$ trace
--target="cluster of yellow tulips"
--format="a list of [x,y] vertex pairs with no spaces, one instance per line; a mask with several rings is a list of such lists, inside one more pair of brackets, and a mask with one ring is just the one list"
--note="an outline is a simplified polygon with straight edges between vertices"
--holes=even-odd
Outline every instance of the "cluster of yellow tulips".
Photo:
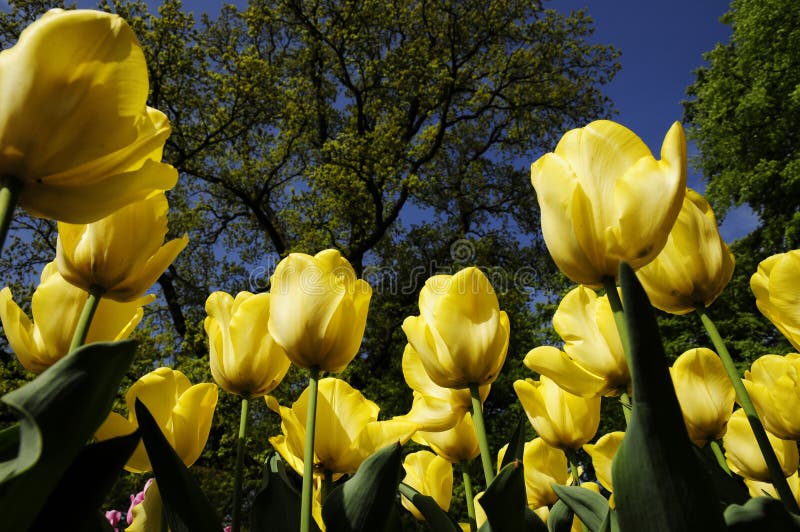
[[[232,529],[241,529],[242,454],[250,400],[264,396],[268,408],[280,416],[282,433],[269,439],[282,461],[302,477],[298,522],[302,532],[331,525],[327,501],[354,495],[333,492],[335,484],[358,479],[362,467],[385,448],[412,440],[431,449],[406,455],[401,504],[421,521],[434,515],[421,497],[427,495],[446,513],[454,485],[453,466],[481,457],[487,490],[473,496],[469,475],[464,476],[469,521],[463,528],[503,530],[496,494],[515,471],[524,482],[524,503],[536,514],[533,529],[549,520],[551,529],[636,529],[625,509],[634,506],[624,447],[648,414],[650,393],[680,405],[683,421],[674,436],[699,448],[708,446],[722,475],[743,477],[753,498],[772,493],[790,512],[799,513],[798,442],[800,436],[800,354],[762,356],[741,379],[707,311],[731,278],[735,260],[718,233],[715,216],[703,196],[686,188],[686,142],[679,123],[668,130],[658,161],[635,134],[612,121],[599,121],[566,133],[555,149],[531,165],[532,181],[539,202],[543,235],[552,258],[564,274],[578,284],[560,302],[552,323],[564,346],[535,346],[523,361],[539,378],[516,381],[514,388],[537,437],[531,441],[501,449],[496,464],[486,436],[482,407],[506,360],[511,326],[487,277],[476,267],[429,278],[419,293],[419,313],[401,324],[408,341],[401,364],[414,401],[406,415],[378,421],[379,407],[343,380],[320,374],[341,372],[356,358],[363,337],[372,290],[337,250],[289,254],[275,268],[268,293],[211,293],[206,302],[210,368],[216,383],[191,384],[182,373],[162,366],[142,377],[127,392],[128,417],[106,410],[90,430],[98,443],[136,434],[124,468],[135,473],[163,470],[163,456],[155,456],[143,413],[147,412],[186,468],[198,460],[208,437],[218,397],[217,386],[242,398]],[[148,89],[145,57],[128,25],[117,16],[99,12],[52,10],[21,33],[18,44],[0,54],[0,168],[5,234],[15,206],[59,221],[56,257],[45,267],[31,303],[32,320],[16,304],[8,287],[0,292],[0,318],[10,346],[24,367],[49,379],[82,353],[93,356],[88,343],[125,340],[142,319],[144,307],[155,298],[145,293],[187,244],[187,236],[166,242],[168,205],[164,191],[175,185],[177,172],[160,158],[170,127],[164,114],[145,105]],[[671,366],[654,370],[670,384],[669,391],[641,388],[642,334],[626,325],[643,312],[623,303],[631,284],[617,285],[626,266],[634,270],[653,307],[674,314],[698,313],[717,351],[691,345]],[[800,249],[765,259],[751,279],[758,308],[800,350]],[[153,485],[135,510],[128,530],[165,530],[164,507],[177,504],[166,494],[175,487]],[[309,385],[289,407],[268,394],[280,384],[291,364],[309,371]],[[597,436],[602,398],[618,397],[630,429]],[[581,483],[581,448],[591,458],[597,481]],[[36,508],[16,522],[23,529],[37,518]],[[22,471],[0,477],[0,483],[27,473]],[[723,529],[722,512],[709,519]],[[613,494],[606,505],[599,486]],[[588,489],[561,489],[572,484]]]

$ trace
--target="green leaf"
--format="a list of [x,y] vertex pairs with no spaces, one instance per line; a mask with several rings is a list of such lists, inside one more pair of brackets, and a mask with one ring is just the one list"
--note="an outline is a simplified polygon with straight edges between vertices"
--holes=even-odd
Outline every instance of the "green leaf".
[[620,281],[631,350],[631,372],[633,387],[632,413],[625,436],[612,464],[612,472],[617,516],[621,530],[639,530],[645,525],[649,531],[724,530],[724,524],[711,479],[696,457],[688,437],[669,373],[668,365],[653,312],[648,299],[633,270],[623,262],[620,266]]
[[562,500],[558,500],[552,507],[548,515],[547,526],[549,532],[570,532],[572,528],[574,513],[566,503]]
[[120,382],[132,362],[136,348],[136,341],[97,343],[84,346],[59,361],[26,385],[3,396],[2,400],[21,415],[19,430],[19,452],[17,456],[0,464],[0,513],[3,517],[3,526],[8,530],[27,530],[66,470],[109,413]]
[[[17,423],[0,431],[0,463],[5,462],[13,461],[17,458],[20,448],[19,442],[20,438],[20,424]],[[31,465],[34,463],[41,449],[40,440],[38,444],[34,444],[34,448],[28,451],[35,451],[35,458],[31,461]],[[36,432],[38,435],[38,427],[35,427]]]
[[778,499],[767,497],[758,497],[749,500],[743,505],[731,505],[724,511],[724,517],[729,531],[740,532],[794,532],[800,530],[800,517],[789,513]]
[[526,434],[525,434],[528,422],[526,417],[520,417],[514,432],[511,437],[501,464],[501,469],[515,460],[522,462],[523,460],[524,449]]
[[390,514],[388,510],[394,503],[402,472],[400,452],[401,448],[400,444],[393,444],[378,451],[365,460],[353,477],[331,491],[323,505],[322,514],[328,532],[372,532],[385,530],[389,521]]
[[[265,469],[264,484],[255,496],[250,518],[250,526],[251,532],[296,532],[300,527],[301,495],[291,483],[287,475],[283,461],[278,454],[274,453],[269,458]],[[316,523],[312,518],[311,525],[311,531],[316,532],[320,531]]]
[[735,478],[727,473],[721,468],[713,454],[710,445],[706,445],[701,449],[695,446],[692,447],[698,460],[703,466],[712,480],[716,492],[719,498],[719,503],[724,507],[730,504],[743,504],[749,500],[750,496],[746,488]]
[[423,494],[412,487],[404,483],[400,483],[398,489],[399,493],[408,499],[419,511],[423,516],[430,529],[439,532],[445,532],[449,531],[458,532],[461,530],[455,522],[451,518],[448,513],[441,508],[432,497]]
[[106,497],[140,440],[139,431],[131,434],[92,444],[83,449],[56,486],[31,529],[45,531],[66,529],[71,530],[86,530],[91,527]]
[[608,502],[605,497],[588,489],[577,486],[564,486],[557,484],[550,484],[557,496],[576,514],[581,521],[590,531],[595,532],[599,530],[609,510]]
[[525,488],[523,464],[519,461],[514,461],[503,467],[498,475],[487,488],[480,500],[480,504],[487,516],[487,521],[481,529],[496,532],[517,532],[522,530],[531,531],[546,531],[547,527],[539,517],[528,508]]
[[137,398],[135,402],[135,410],[144,445],[155,475],[167,520],[172,531],[187,530],[193,532],[219,532],[222,528],[221,523],[196,480],[169,443],[145,405]]

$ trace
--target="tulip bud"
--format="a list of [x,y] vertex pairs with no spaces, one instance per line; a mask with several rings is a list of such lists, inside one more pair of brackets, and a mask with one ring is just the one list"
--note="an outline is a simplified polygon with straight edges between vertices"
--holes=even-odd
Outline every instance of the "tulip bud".
[[735,263],[734,257],[720,235],[714,213],[705,198],[693,190],[687,188],[682,208],[663,250],[653,261],[638,270],[637,275],[648,295],[653,306],[663,311],[675,314],[686,314],[700,307],[708,307],[718,297],[732,277]]
[[616,278],[620,261],[626,261],[635,269],[642,267],[658,255],[666,243],[668,235],[680,211],[687,179],[686,156],[686,143],[682,127],[677,121],[666,134],[661,150],[661,161],[656,161],[647,146],[633,132],[615,122],[600,120],[566,133],[559,142],[554,152],[544,155],[531,165],[531,178],[540,208],[542,233],[549,252],[559,269],[574,282],[594,287],[602,286],[604,278]]
[[673,383],[690,439],[700,448],[708,442],[721,439],[726,431],[728,421],[733,411],[735,398],[735,392],[718,354],[706,348],[689,349],[677,358],[670,370]]
[[272,339],[267,330],[269,315],[269,294],[264,293],[255,295],[248,292],[240,292],[235,299],[225,292],[213,292],[206,301],[207,317],[204,322],[205,330],[209,338],[210,366],[212,374],[218,385],[228,392],[248,397],[263,397],[280,384],[291,364],[283,349]]
[[427,373],[433,382],[442,387],[458,389],[476,385],[490,384],[496,379],[505,360],[509,342],[510,328],[507,312],[500,311],[496,295],[488,279],[478,268],[468,267],[453,275],[437,275],[428,279],[419,296],[420,315],[406,318],[402,326],[410,344],[416,350]]
[[337,250],[329,249],[312,256],[293,252],[280,262],[271,278],[271,288],[269,322],[269,333],[294,364],[302,368],[316,368],[322,371],[341,372],[358,352],[365,328],[368,308],[372,290],[366,281],[357,278],[351,265]]

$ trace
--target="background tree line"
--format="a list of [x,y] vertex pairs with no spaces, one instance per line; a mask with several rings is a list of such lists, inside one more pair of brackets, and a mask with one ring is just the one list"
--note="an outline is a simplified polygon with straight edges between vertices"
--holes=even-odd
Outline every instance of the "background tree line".
[[[520,361],[531,347],[555,340],[549,328],[555,301],[568,285],[549,259],[541,239],[538,210],[529,178],[529,163],[553,148],[564,131],[613,114],[613,106],[601,90],[619,68],[614,47],[589,44],[593,23],[585,11],[562,15],[535,1],[415,1],[253,0],[244,8],[228,5],[198,19],[176,0],[169,0],[154,11],[144,2],[105,2],[98,7],[121,14],[134,28],[147,55],[152,105],[169,115],[173,128],[164,157],[180,171],[179,185],[169,193],[171,233],[190,235],[190,245],[158,281],[157,295],[136,335],[143,342],[130,380],[163,363],[184,371],[193,382],[210,381],[203,328],[204,302],[211,291],[269,290],[270,270],[288,252],[338,248],[375,287],[362,352],[342,376],[382,407],[382,417],[404,413],[412,400],[399,368],[405,338],[399,326],[407,315],[415,314],[418,292],[427,276],[474,264],[498,274],[501,306],[510,314],[512,333],[507,364],[487,403],[487,421],[497,450],[520,414],[510,383],[527,374]],[[734,245],[738,263],[734,281],[712,311],[743,362],[763,353],[763,344],[786,347],[758,314],[746,283],[759,260],[772,253],[795,247],[795,224],[800,166],[797,162],[798,72],[799,8],[791,0],[734,1],[728,20],[734,27],[733,41],[712,51],[689,91],[685,117],[702,153],[698,162],[709,183],[709,196],[720,215],[732,203],[749,202],[761,216],[760,228]],[[15,257],[0,264],[4,282],[12,286],[16,300],[28,301],[42,266],[55,255],[55,224],[18,214],[9,248]],[[223,393],[204,458],[193,468],[224,516],[227,509],[239,401]],[[4,48],[13,44],[22,28],[53,4],[40,0],[18,0],[0,15],[0,40]],[[277,416],[256,405],[247,466],[253,487],[271,435],[279,431]],[[705,341],[697,328],[667,317],[662,320],[672,355]],[[6,346],[2,358],[0,389],[12,389],[27,378]],[[293,372],[275,394],[284,405],[295,399],[304,384]],[[117,505],[123,507],[140,481],[120,482]]]

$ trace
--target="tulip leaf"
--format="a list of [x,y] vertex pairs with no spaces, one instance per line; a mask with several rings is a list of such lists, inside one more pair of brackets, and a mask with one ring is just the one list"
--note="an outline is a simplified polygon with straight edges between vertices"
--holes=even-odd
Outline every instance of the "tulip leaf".
[[90,530],[96,520],[98,511],[126,463],[141,439],[137,431],[129,435],[94,443],[82,449],[51,494],[31,529],[44,531],[64,529],[71,530]]
[[[279,455],[275,453],[270,456],[265,469],[264,482],[261,488],[256,495],[254,500],[250,518],[250,532],[295,532],[300,529],[301,495],[291,483],[286,473],[285,466]],[[310,524],[312,532],[320,532],[316,523],[313,519]]]
[[562,500],[558,500],[552,507],[548,515],[547,526],[549,532],[570,532],[572,528],[574,513],[566,503]]
[[720,504],[724,507],[730,504],[743,504],[750,499],[749,493],[745,487],[731,475],[725,472],[720,466],[713,454],[710,445],[707,445],[701,449],[694,446],[693,449],[699,461],[708,473],[711,478],[718,496]]
[[8,530],[27,530],[68,467],[110,412],[119,384],[132,362],[136,348],[136,341],[96,343],[83,346],[57,362],[32,381],[2,397],[2,401],[20,414],[19,437],[19,452],[17,456],[0,464],[0,513],[3,517],[3,526]]
[[558,497],[562,501],[577,515],[580,520],[591,532],[595,532],[599,530],[609,510],[608,502],[606,498],[601,495],[590,490],[579,486],[565,486],[553,483],[551,486]]
[[624,263],[620,264],[620,280],[629,339],[633,395],[631,416],[625,436],[612,464],[612,472],[618,522],[621,530],[637,530],[645,523],[650,531],[700,530],[709,531],[725,529],[721,509],[710,477],[695,455],[689,440],[670,376],[668,364],[653,311],[646,294],[631,267]]
[[[0,463],[8,461],[13,461],[18,455],[20,449],[19,442],[21,430],[19,422],[0,431]],[[35,458],[32,460],[31,465],[35,462],[41,449],[40,439],[39,444],[34,446]],[[38,435],[38,426],[35,431]]]
[[729,531],[742,532],[761,532],[765,531],[776,532],[794,532],[800,530],[800,516],[789,513],[780,500],[769,497],[756,497],[741,505],[734,504],[727,507],[724,513],[724,517]]
[[619,532],[620,530],[619,525],[617,519],[616,511],[609,507],[609,509],[598,531],[599,532]]
[[547,527],[536,514],[528,508],[525,486],[523,465],[521,461],[515,460],[503,468],[487,488],[480,500],[480,504],[487,516],[487,528],[481,527],[481,530],[490,530],[494,532],[519,531],[546,531]]
[[423,494],[405,483],[401,483],[398,488],[399,493],[408,499],[424,517],[426,522],[430,529],[439,532],[445,532],[449,531],[456,532],[460,531],[459,527],[452,519],[436,502],[432,497]]
[[520,417],[514,432],[511,437],[509,442],[501,464],[501,469],[515,460],[522,462],[523,460],[524,448],[526,437],[526,430],[528,422],[527,417]]
[[135,402],[135,410],[143,442],[153,469],[161,496],[164,509],[170,529],[174,532],[185,530],[193,532],[219,532],[222,528],[221,523],[201,489],[197,481],[171,446],[146,406],[137,398]]
[[354,475],[340,486],[333,489],[324,502],[322,512],[326,528],[330,532],[371,532],[385,530],[391,522],[389,509],[394,503],[402,472],[402,467],[400,453],[401,447],[398,443],[386,447],[378,451],[365,460]]

